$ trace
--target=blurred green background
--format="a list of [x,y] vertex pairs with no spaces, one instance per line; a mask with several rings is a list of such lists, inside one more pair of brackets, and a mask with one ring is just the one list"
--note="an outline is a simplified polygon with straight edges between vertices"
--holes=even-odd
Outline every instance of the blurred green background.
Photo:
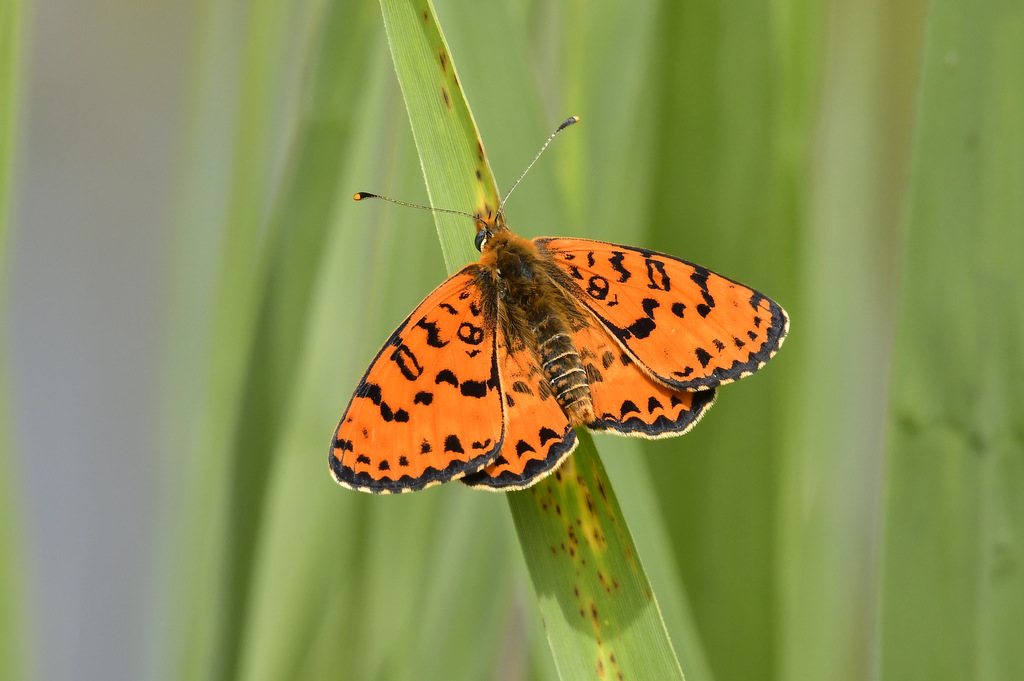
[[[451,485],[397,498],[373,498],[336,487],[324,465],[331,433],[363,369],[387,335],[445,274],[429,214],[349,200],[358,189],[424,202],[423,180],[376,2],[0,1],[0,352],[0,679],[554,679],[556,675],[504,499]],[[507,205],[510,224],[523,236],[578,235],[666,250],[758,288],[787,307],[793,323],[789,341],[763,373],[722,390],[716,407],[692,434],[665,442],[597,439],[689,679],[1024,679],[1024,162],[1024,4],[1014,0],[558,3],[439,0],[434,4],[500,186],[507,189],[556,123],[576,113],[583,121],[559,138]]]

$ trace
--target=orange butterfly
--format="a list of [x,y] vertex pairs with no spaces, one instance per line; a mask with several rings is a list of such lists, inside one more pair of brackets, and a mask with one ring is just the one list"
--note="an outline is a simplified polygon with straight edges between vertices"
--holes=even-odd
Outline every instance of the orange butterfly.
[[[364,375],[334,434],[329,459],[332,476],[345,487],[375,493],[407,492],[459,478],[469,486],[499,491],[527,488],[557,468],[577,445],[574,427],[652,438],[685,434],[713,404],[716,387],[749,375],[763,366],[780,348],[790,326],[786,311],[759,292],[689,262],[649,250],[584,239],[548,237],[526,240],[507,229],[500,206],[493,224],[480,223],[474,242],[483,255],[438,286],[391,335]],[[579,119],[569,118],[556,132]]]

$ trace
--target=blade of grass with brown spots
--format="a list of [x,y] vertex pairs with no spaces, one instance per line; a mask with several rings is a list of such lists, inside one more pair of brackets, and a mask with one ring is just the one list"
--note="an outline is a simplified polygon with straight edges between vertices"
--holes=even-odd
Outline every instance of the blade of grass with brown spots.
[[664,679],[683,678],[657,603],[630,532],[590,435],[579,430],[580,446],[560,469],[530,489],[509,494],[509,502],[540,604],[558,670],[562,679]]
[[[495,213],[499,200],[496,186],[476,125],[461,88],[447,44],[440,30],[432,4],[420,1],[382,0],[381,4],[389,44],[411,123],[431,205],[440,208],[463,211],[486,217]],[[467,218],[443,213],[434,213],[447,269],[451,272],[478,257],[473,245],[476,224]]]
[[[593,443],[584,432],[580,447],[559,472],[531,489],[506,495],[546,626],[549,643],[561,679],[622,678],[682,679],[682,674],[643,567]],[[432,206],[487,214],[497,205],[498,194],[470,109],[460,86],[453,61],[430,2],[380,0],[390,46],[420,157]],[[476,228],[465,219],[443,214],[434,214],[449,273],[474,257],[471,238]]]

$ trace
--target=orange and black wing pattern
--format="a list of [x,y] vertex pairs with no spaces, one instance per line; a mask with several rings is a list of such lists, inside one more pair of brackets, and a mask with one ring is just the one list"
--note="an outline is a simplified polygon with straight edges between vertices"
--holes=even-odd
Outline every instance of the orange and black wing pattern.
[[476,284],[479,266],[469,265],[436,288],[397,329],[376,356],[360,383],[336,430],[329,457],[330,469],[336,481],[349,488],[376,493],[394,493],[421,489],[478,471],[495,460],[501,450],[504,430],[505,410],[498,372],[497,343],[494,321],[487,318],[480,288]]
[[592,430],[652,439],[680,435],[688,431],[699,421],[714,402],[716,390],[689,391],[673,388],[655,379],[637,364],[610,333],[595,320],[593,324],[573,333],[573,340],[580,353],[588,377],[595,416],[595,420],[586,425]]
[[534,484],[556,468],[576,448],[577,438],[566,416],[553,394],[550,383],[541,370],[531,352],[524,347],[509,348],[505,339],[501,337],[498,342],[499,371],[505,402],[507,424],[503,448],[496,460],[479,472],[465,477],[461,481],[472,487],[497,491],[507,491],[524,488]]
[[656,379],[678,390],[706,390],[744,377],[761,368],[779,349],[788,331],[789,318],[779,305],[755,290],[696,265],[662,253],[598,241],[570,238],[535,238],[539,250],[561,267],[576,287],[576,295],[639,364]]

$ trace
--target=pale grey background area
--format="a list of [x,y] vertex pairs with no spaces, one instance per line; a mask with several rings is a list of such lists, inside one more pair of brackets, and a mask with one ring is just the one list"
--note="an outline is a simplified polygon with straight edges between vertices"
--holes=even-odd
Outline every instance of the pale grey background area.
[[172,225],[188,77],[193,3],[170,0],[40,0],[27,5],[14,211],[9,250],[10,270],[3,287],[8,308],[16,479],[28,559],[34,677],[49,681],[82,680],[132,681],[152,676],[154,619],[159,595],[146,591],[157,569],[156,538],[161,491],[154,437],[161,330],[157,324],[164,303],[168,237]]

